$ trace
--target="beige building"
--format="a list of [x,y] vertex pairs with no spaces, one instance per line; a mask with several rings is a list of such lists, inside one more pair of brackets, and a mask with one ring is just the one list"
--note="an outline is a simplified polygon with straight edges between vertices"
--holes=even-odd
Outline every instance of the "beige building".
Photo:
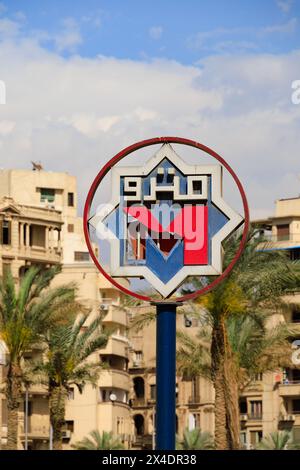
[[[64,443],[65,450],[95,429],[110,431],[119,436],[126,446],[139,449],[152,447],[155,436],[154,429],[156,393],[155,364],[155,323],[151,324],[140,331],[130,330],[128,339],[129,316],[149,310],[149,305],[131,309],[130,314],[122,307],[122,296],[96,269],[90,261],[82,230],[82,219],[77,216],[77,201],[76,178],[65,173],[55,173],[43,171],[0,170],[0,277],[11,271],[17,282],[30,265],[62,264],[62,273],[55,279],[55,283],[77,282],[78,296],[94,313],[100,308],[104,315],[104,325],[115,330],[106,348],[96,353],[92,360],[101,360],[110,366],[101,374],[97,387],[87,386],[81,395],[76,388],[70,391],[67,404]],[[257,376],[240,397],[241,438],[245,447],[251,449],[265,434],[278,429],[290,429],[296,441],[300,442],[300,371],[296,368]],[[202,378],[191,381],[177,377],[176,396],[177,431],[180,437],[185,429],[199,427],[204,431],[214,432],[214,391],[210,382]],[[270,249],[287,249],[292,259],[300,259],[300,198],[277,201],[275,216],[258,222],[269,239]],[[28,442],[31,449],[49,449],[50,428],[49,423],[48,394],[46,387],[34,385],[28,389]],[[198,319],[177,315],[177,327],[195,335],[199,329]],[[7,429],[7,419],[5,397],[0,394],[0,441],[5,446]],[[19,412],[19,449],[24,448],[25,435],[23,402]],[[291,312],[279,315],[279,320],[300,324],[300,311],[291,308]],[[0,341],[0,382],[5,374],[6,347]],[[294,303],[300,302],[300,295],[287,298]],[[27,353],[30,357],[40,354],[39,349]]]
[[[295,368],[259,375],[244,391],[240,397],[240,417],[241,439],[242,445],[247,449],[254,448],[262,438],[271,432],[284,429],[292,431],[294,440],[300,443],[300,369]],[[132,414],[135,427],[135,445],[139,448],[151,448],[153,436],[153,418],[156,388],[155,383],[155,323],[138,332],[131,331],[130,336],[132,351],[130,362],[130,374],[133,380],[133,387],[131,392],[132,408]],[[204,431],[214,432],[214,391],[210,382],[201,377],[193,381],[185,381],[177,376],[176,427],[180,437],[185,428],[199,427]],[[292,260],[300,259],[300,198],[277,200],[275,216],[265,220],[257,221],[265,235],[269,240],[269,249],[282,249],[287,250]],[[299,324],[299,340],[300,338],[300,310],[291,308],[290,312],[277,316],[273,321],[284,321],[295,324]],[[187,331],[192,335],[196,334],[199,327],[196,319],[190,318],[191,324]],[[177,315],[177,330],[186,328],[187,323],[183,315]],[[300,294],[288,297],[287,301],[300,304]],[[291,341],[298,339],[297,335]],[[144,309],[149,310],[146,305]]]
[[[100,310],[105,316],[103,324],[115,330],[107,346],[91,359],[109,363],[109,369],[102,373],[97,387],[87,386],[81,395],[76,389],[71,391],[67,404],[66,428],[64,434],[65,448],[69,448],[71,444],[84,437],[94,429],[110,431],[119,436],[126,446],[130,446],[132,429],[129,402],[130,378],[127,370],[129,345],[127,335],[127,313],[121,307],[121,297],[119,292],[99,273],[90,259],[83,235],[82,218],[77,216],[77,201],[76,178],[65,173],[56,173],[39,170],[34,171],[20,170],[0,170],[0,276],[4,276],[10,270],[17,282],[29,266],[34,265],[50,266],[56,264],[62,264],[62,272],[58,275],[53,284],[75,282],[78,287],[78,298],[94,312]],[[49,448],[49,440],[50,432],[47,388],[36,385],[30,387],[28,393],[28,439],[29,447],[35,449]],[[2,444],[6,443],[7,423],[5,396],[0,395],[1,404],[0,413]],[[19,449],[24,448],[25,434],[24,422],[25,422],[23,403],[19,413]],[[5,376],[5,346],[0,343],[0,373]],[[28,354],[29,358],[41,352],[33,351]]]

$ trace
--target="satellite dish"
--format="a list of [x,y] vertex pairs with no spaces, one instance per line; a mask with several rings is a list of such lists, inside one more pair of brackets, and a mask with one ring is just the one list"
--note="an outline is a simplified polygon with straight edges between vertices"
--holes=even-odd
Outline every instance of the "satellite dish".
[[113,402],[117,400],[117,396],[113,393],[112,394],[111,393],[109,397],[112,402]]

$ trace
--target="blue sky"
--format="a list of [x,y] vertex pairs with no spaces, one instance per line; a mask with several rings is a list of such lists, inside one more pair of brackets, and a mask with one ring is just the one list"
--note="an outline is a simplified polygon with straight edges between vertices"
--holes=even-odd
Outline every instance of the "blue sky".
[[121,149],[137,141],[157,136],[174,135],[197,140],[219,152],[232,166],[244,183],[253,218],[273,214],[275,199],[300,195],[300,106],[292,103],[292,83],[300,78],[300,0],[180,0],[140,0],[80,1],[60,0],[0,0],[0,80],[6,83],[7,95],[6,105],[0,105],[0,168],[31,168],[31,160],[41,162],[46,170],[69,172],[78,177],[80,211],[90,184],[102,165]]
[[76,52],[85,57],[94,57],[98,55],[111,56],[122,59],[145,60],[155,57],[173,59],[185,64],[193,64],[204,57],[214,54],[237,54],[242,53],[255,54],[263,52],[274,54],[280,54],[297,48],[299,44],[300,30],[300,0],[216,0],[210,1],[188,0],[154,0],[150,1],[124,0],[99,1],[95,0],[76,1],[66,0],[43,0],[11,0],[3,5],[3,14],[13,22],[17,21],[23,36],[39,36],[45,48],[52,50],[58,50],[60,54],[67,56]]

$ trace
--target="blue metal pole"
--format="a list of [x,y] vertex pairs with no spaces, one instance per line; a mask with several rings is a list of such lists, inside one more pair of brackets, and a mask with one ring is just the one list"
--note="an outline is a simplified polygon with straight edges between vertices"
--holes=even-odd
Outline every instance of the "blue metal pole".
[[179,303],[173,302],[161,302],[155,303],[157,310],[156,352],[156,450],[175,450],[176,426],[176,308]]

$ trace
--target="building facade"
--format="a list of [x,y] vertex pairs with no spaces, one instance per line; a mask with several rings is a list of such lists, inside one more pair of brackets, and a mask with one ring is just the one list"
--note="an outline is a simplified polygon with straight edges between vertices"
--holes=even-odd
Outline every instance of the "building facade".
[[[115,330],[106,347],[94,354],[91,359],[105,363],[107,367],[101,374],[96,387],[87,384],[82,394],[75,388],[70,390],[67,402],[64,436],[64,448],[68,449],[77,441],[85,437],[91,430],[111,431],[123,441],[125,448],[152,449],[155,439],[155,415],[156,393],[155,362],[155,322],[151,323],[139,331],[128,328],[134,315],[149,311],[149,305],[128,308],[124,308],[122,295],[100,274],[90,260],[82,230],[82,219],[77,216],[77,199],[76,178],[65,173],[55,173],[43,171],[0,170],[0,277],[5,276],[10,270],[17,284],[30,265],[48,266],[59,264],[63,268],[52,284],[75,282],[78,288],[78,299],[88,306],[92,314],[100,310],[103,315],[103,326]],[[241,440],[245,448],[252,449],[267,433],[286,428],[292,432],[295,441],[300,442],[300,374],[299,365],[288,369],[260,375],[240,395],[240,412]],[[211,382],[201,377],[187,381],[178,375],[176,389],[176,422],[177,432],[180,438],[185,429],[199,428],[214,433],[214,392]],[[293,260],[300,259],[300,198],[277,200],[275,216],[257,222],[269,240],[270,249],[286,250]],[[19,448],[23,450],[25,443],[25,404],[27,396],[28,408],[28,446],[32,449],[47,449],[51,446],[47,387],[32,384],[24,394],[24,399],[19,411]],[[291,341],[300,340],[300,311],[293,306],[300,302],[300,294],[286,297],[291,304],[291,310],[277,315],[276,321],[285,321],[299,327],[299,335],[295,334]],[[183,330],[195,337],[199,328],[198,320],[191,316],[177,315],[177,330]],[[7,431],[7,413],[4,395],[0,393],[0,442],[5,447]],[[0,381],[5,380],[5,366],[6,354],[5,345],[0,341]],[[28,351],[28,359],[40,355],[40,350]]]
[[[131,443],[132,426],[129,403],[130,378],[128,372],[129,345],[127,335],[127,312],[121,308],[121,295],[98,271],[90,259],[83,235],[82,218],[77,216],[77,199],[76,178],[65,173],[57,173],[40,170],[33,171],[21,170],[0,170],[0,277],[5,276],[10,270],[17,284],[29,266],[36,265],[47,267],[57,264],[62,265],[62,272],[53,280],[53,286],[64,283],[75,282],[78,289],[78,299],[88,306],[92,314],[100,310],[104,317],[103,323],[104,327],[113,328],[114,332],[106,347],[90,359],[107,363],[108,367],[101,375],[97,387],[87,386],[81,395],[76,389],[71,391],[67,403],[64,437],[64,448],[69,448],[75,442],[81,439],[94,429],[110,431],[119,436],[127,448]],[[47,388],[34,384],[24,391],[24,403],[20,404],[19,419],[19,449],[24,448],[25,436],[25,403],[27,395],[28,409],[28,447],[34,449],[45,449],[51,447]],[[5,446],[7,431],[7,414],[5,398],[3,393],[0,397],[1,444]],[[4,344],[0,342],[0,372],[3,380],[5,376],[5,361],[6,353]],[[40,354],[39,349],[28,352],[28,359]]]
[[[300,443],[300,365],[291,368],[257,375],[253,381],[243,391],[240,396],[240,419],[241,445],[247,449],[253,449],[261,440],[265,436],[274,431],[281,430],[287,430],[291,432],[295,442]],[[139,448],[151,448],[154,433],[153,422],[156,389],[155,382],[155,325],[151,324],[140,331],[130,333],[131,348],[130,373],[133,382],[131,393],[132,413],[135,430],[135,445]],[[201,377],[191,381],[177,377],[176,394],[176,424],[177,432],[180,438],[185,428],[192,429],[199,426],[202,431],[214,432],[214,392],[211,382]],[[267,219],[256,221],[264,235],[268,240],[268,249],[276,249],[285,250],[293,261],[300,259],[300,198],[276,200],[275,216]],[[291,342],[299,340],[298,348],[300,344],[300,294],[294,294],[286,297],[286,301],[290,303],[291,307],[288,311],[276,314],[272,320],[273,324],[280,321],[292,325],[295,335],[291,338]],[[186,323],[186,317],[177,315],[177,330],[186,329],[192,336],[197,333],[199,326],[196,319],[189,318],[190,322]],[[150,310],[145,305],[144,310]],[[293,351],[291,343],[291,355]],[[299,308],[294,306],[299,304]]]

